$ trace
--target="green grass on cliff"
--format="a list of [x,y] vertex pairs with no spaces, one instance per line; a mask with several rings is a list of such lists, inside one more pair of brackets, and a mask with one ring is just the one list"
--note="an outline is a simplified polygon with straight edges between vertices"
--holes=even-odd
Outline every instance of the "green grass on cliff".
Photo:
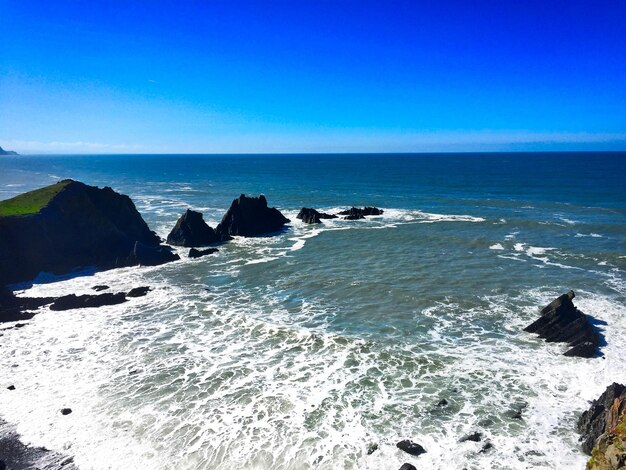
[[66,180],[49,186],[25,193],[12,198],[0,202],[0,217],[5,216],[19,216],[33,214],[37,213],[49,203],[51,199],[55,196],[66,186],[71,182]]

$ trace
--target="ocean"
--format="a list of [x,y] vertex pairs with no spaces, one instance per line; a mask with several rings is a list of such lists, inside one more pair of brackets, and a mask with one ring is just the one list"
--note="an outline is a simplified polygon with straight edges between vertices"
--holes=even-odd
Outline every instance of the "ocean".
[[[113,155],[0,157],[0,200],[68,177],[129,195],[150,227],[164,239],[185,209],[199,210],[214,227],[236,196],[262,194],[291,220],[287,230],[273,237],[239,238],[221,246],[218,254],[191,260],[181,248],[181,261],[155,267],[124,268],[76,277],[41,274],[35,283],[17,286],[20,295],[37,296],[92,292],[94,284],[107,284],[113,292],[147,284],[155,289],[146,296],[115,306],[59,312],[43,311],[21,329],[2,329],[0,417],[15,425],[25,442],[71,455],[80,469],[398,469],[405,461],[425,469],[583,469],[588,457],[581,452],[575,427],[579,414],[612,382],[626,383],[626,153],[563,153],[323,155]],[[576,292],[575,305],[593,317],[607,340],[600,359],[565,358],[566,345],[546,342],[522,330],[539,316],[539,308],[571,289]],[[308,226],[295,217],[302,206],[330,212],[364,204],[385,209],[383,215],[355,221],[335,219]],[[404,438],[420,443],[428,452],[415,458],[395,447]],[[459,441],[475,430],[483,434],[481,442]],[[72,407],[72,415],[60,416],[59,408]]]

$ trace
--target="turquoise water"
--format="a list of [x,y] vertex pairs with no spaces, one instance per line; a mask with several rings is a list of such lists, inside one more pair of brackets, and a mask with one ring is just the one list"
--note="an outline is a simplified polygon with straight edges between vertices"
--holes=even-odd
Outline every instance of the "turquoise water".
[[[37,156],[0,158],[0,199],[68,177],[128,194],[151,227],[164,238],[187,206],[200,211],[215,226],[235,196],[263,194],[292,221],[287,231],[274,237],[233,240],[212,257],[182,261],[154,268],[129,268],[70,279],[53,279],[43,274],[34,286],[21,286],[28,296],[90,291],[92,285],[106,283],[116,290],[147,283],[156,289],[146,297],[95,311],[42,312],[26,328],[3,332],[9,353],[0,358],[0,370],[22,393],[7,394],[0,403],[0,416],[18,424],[18,431],[33,443],[72,454],[81,468],[323,468],[398,468],[406,460],[424,468],[584,468],[585,457],[578,449],[574,427],[577,415],[612,381],[626,382],[626,225],[626,154],[620,153],[553,154],[172,156]],[[573,288],[577,306],[601,322],[607,342],[602,359],[565,358],[563,345],[545,343],[521,331],[553,297]],[[318,226],[306,226],[294,217],[302,205],[331,212],[354,205],[384,207],[384,215],[357,221],[330,220]],[[394,443],[407,437],[420,443],[429,451],[417,459],[396,449]],[[457,441],[471,431],[480,431],[495,447],[480,454],[482,443]],[[57,410],[67,405],[75,412],[60,422]],[[511,410],[524,406],[523,420],[512,419]],[[380,448],[368,456],[367,446],[376,443]],[[435,406],[444,397],[449,406]]]

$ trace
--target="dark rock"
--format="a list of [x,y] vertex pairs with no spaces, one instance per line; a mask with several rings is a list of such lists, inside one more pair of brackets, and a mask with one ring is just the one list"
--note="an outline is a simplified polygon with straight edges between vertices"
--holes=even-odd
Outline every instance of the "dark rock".
[[99,292],[100,291],[106,290],[109,289],[109,286],[105,285],[95,285],[97,286],[93,286],[92,289]]
[[400,468],[399,470],[417,470],[417,468],[411,464],[409,463],[404,463]]
[[174,245],[188,247],[194,247],[205,246],[214,243],[219,242],[220,240],[214,230],[205,222],[201,213],[188,209],[178,220],[175,226],[167,237],[167,243]]
[[379,447],[377,443],[369,443],[367,447],[367,455],[370,455],[374,453]]
[[427,451],[420,445],[409,440],[404,440],[397,443],[396,446],[403,451],[415,456],[419,456]]
[[[80,268],[94,266],[101,269],[140,264],[140,260],[128,257],[137,242],[154,249],[160,245],[160,239],[147,225],[128,196],[119,194],[108,187],[102,189],[71,180],[66,180],[57,184],[60,188],[42,209],[33,214],[0,217],[0,285],[32,280],[41,272],[64,274]],[[161,258],[162,262],[174,260],[171,256]]]
[[135,265],[148,266],[155,266],[180,259],[180,256],[172,252],[170,248],[165,246],[155,246],[147,245],[141,242],[137,241],[134,246],[129,256],[118,265],[121,266],[131,266]]
[[597,439],[603,434],[613,429],[617,424],[621,414],[626,413],[626,386],[616,383],[612,383],[602,394],[598,399],[593,401],[590,408],[581,415],[577,424],[577,430],[581,434],[582,450],[586,453],[590,455]]
[[265,196],[261,195],[257,198],[253,197],[248,197],[242,194],[239,198],[235,199],[217,227],[216,232],[220,239],[227,239],[231,236],[244,236],[251,237],[279,231],[289,220],[282,215],[276,208],[269,208]]
[[197,258],[215,253],[219,251],[217,248],[210,248],[202,250],[198,250],[194,248],[192,248],[189,252],[188,256],[191,258]]
[[17,388],[13,385],[11,385],[6,388],[11,391],[12,391],[16,389]]
[[19,155],[17,152],[13,151],[5,150],[1,147],[0,148],[0,155],[5,156],[15,156]]
[[148,292],[152,290],[149,286],[141,286],[143,287],[138,287],[131,289],[127,294],[126,292],[126,297],[138,297],[145,296]]
[[548,342],[566,342],[572,348],[563,354],[567,356],[572,356],[589,358],[597,355],[597,349],[600,344],[600,336],[585,314],[579,311],[574,305],[572,300],[575,296],[575,292],[571,291],[560,296],[541,310],[541,317],[523,330],[525,331],[538,334]]
[[474,432],[460,438],[459,442],[473,441],[474,442],[480,442],[482,438],[482,433],[478,432]]
[[51,310],[58,311],[80,308],[93,308],[108,305],[114,305],[122,303],[126,301],[126,295],[123,293],[103,293],[105,294],[89,295],[89,294],[77,296],[75,294],[71,294],[57,298],[50,307]]
[[319,212],[315,209],[311,208],[305,208],[303,207],[298,214],[297,218],[302,220],[304,222],[310,224],[321,223],[321,219],[331,219],[338,217],[335,215],[324,213]]
[[340,212],[337,214],[345,216],[344,219],[349,220],[355,220],[364,218],[366,216],[381,215],[384,211],[380,209],[373,207],[367,207],[367,206],[362,209],[354,207],[344,211]]
[[523,419],[523,411],[528,407],[527,403],[523,403],[519,404],[516,404],[514,408],[510,410],[506,413],[509,417],[514,419],[521,420]]
[[485,444],[484,444],[479,452],[480,453],[485,453],[494,447],[492,443],[490,442],[485,442]]
[[444,407],[448,405],[448,401],[446,399],[442,399],[435,405],[438,407]]
[[68,415],[72,413],[72,410],[69,408],[64,408],[60,410],[60,413],[63,415]]

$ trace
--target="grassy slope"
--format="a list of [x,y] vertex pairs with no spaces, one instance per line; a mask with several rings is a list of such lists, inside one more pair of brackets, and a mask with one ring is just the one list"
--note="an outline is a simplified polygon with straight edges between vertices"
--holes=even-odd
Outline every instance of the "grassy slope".
[[70,183],[69,181],[63,181],[52,185],[22,194],[8,200],[0,201],[0,216],[16,216],[33,214],[37,213],[48,204],[51,199]]

